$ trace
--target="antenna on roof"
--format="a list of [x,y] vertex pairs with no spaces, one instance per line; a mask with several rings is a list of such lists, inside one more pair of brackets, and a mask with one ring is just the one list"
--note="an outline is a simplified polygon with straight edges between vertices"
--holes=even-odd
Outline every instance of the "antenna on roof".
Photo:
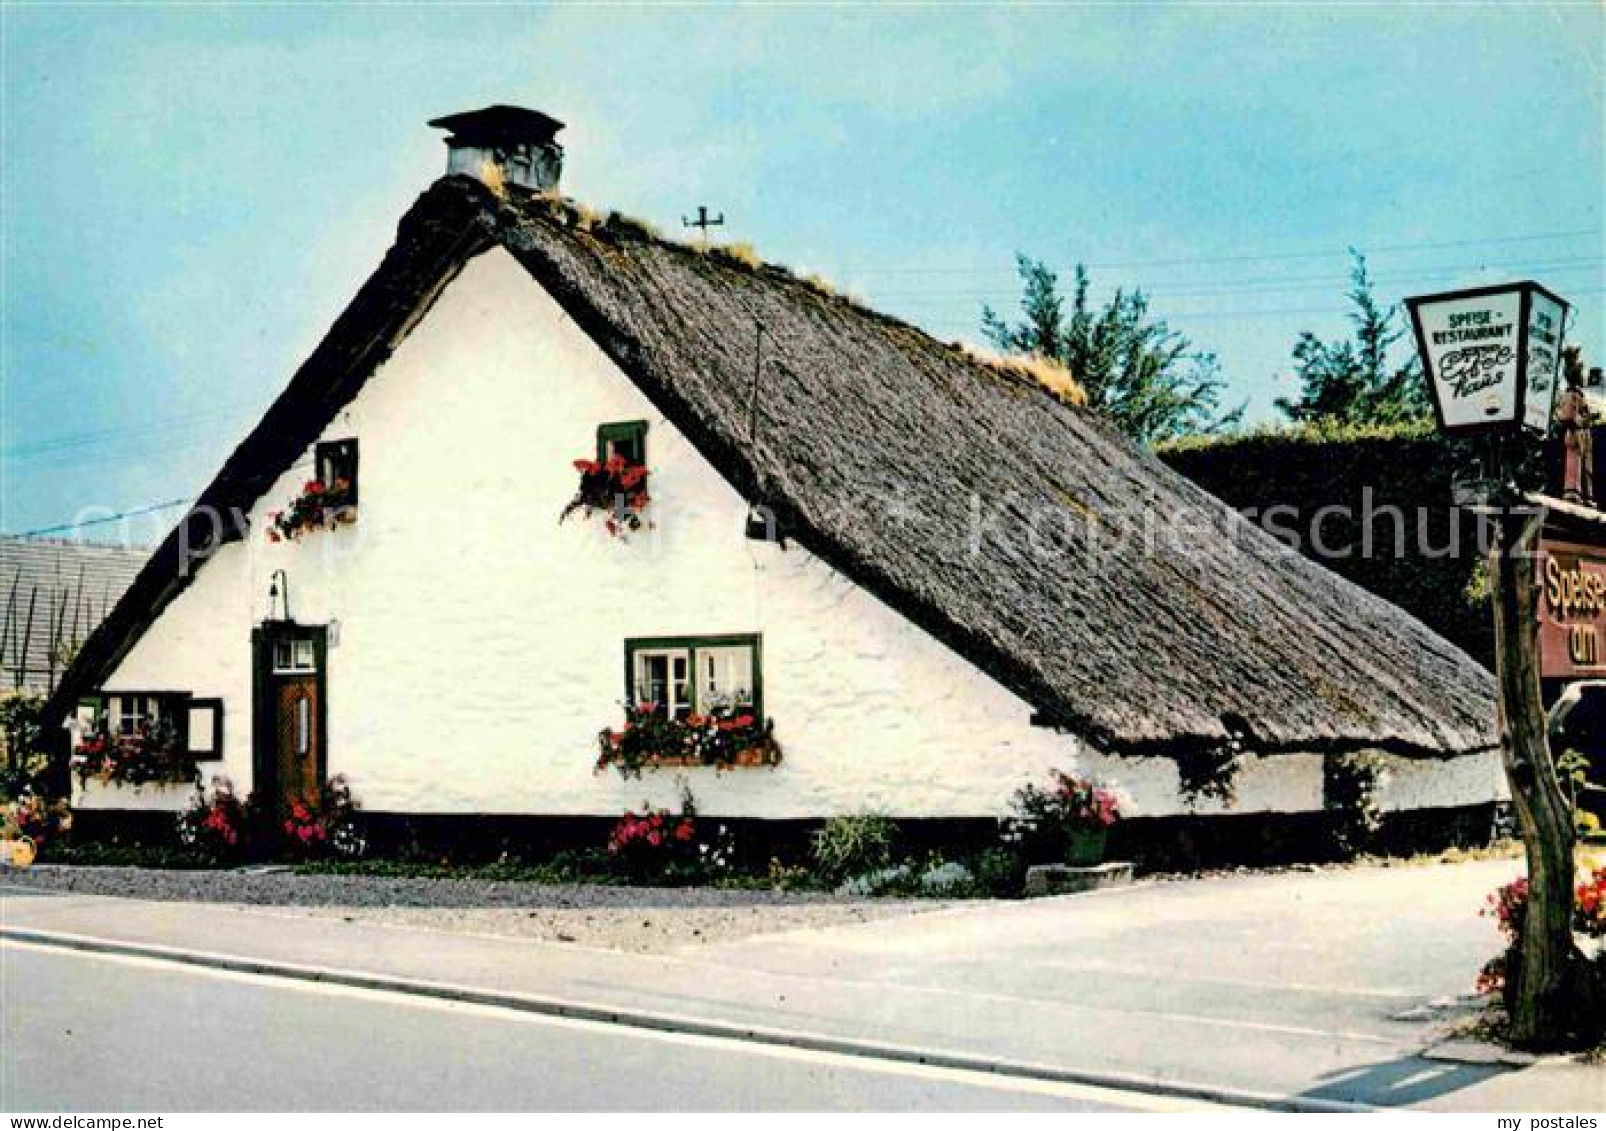
[[707,205],[698,205],[696,220],[683,217],[683,227],[700,229],[700,239],[705,245],[708,240],[708,231],[711,227],[724,225],[725,219],[722,212],[711,217]]

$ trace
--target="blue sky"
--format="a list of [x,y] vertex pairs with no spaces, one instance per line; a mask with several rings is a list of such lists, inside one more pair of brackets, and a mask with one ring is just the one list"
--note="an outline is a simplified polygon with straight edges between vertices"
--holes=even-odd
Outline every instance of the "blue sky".
[[[1013,306],[1016,250],[1065,268],[1087,261],[1099,289],[1135,284],[1151,291],[1154,311],[1221,358],[1231,401],[1248,400],[1251,420],[1273,419],[1272,398],[1293,391],[1287,353],[1300,330],[1343,334],[1348,245],[1368,252],[1383,298],[1511,277],[1538,277],[1579,307],[1574,339],[1596,363],[1606,359],[1606,166],[1603,82],[1606,7],[1542,3],[1529,5],[814,7],[4,6],[0,261],[4,273],[0,528],[13,533],[70,521],[88,506],[123,511],[196,494],[379,260],[405,207],[444,167],[444,149],[425,119],[498,101],[536,106],[567,122],[565,189],[586,202],[646,216],[668,232],[701,202],[726,213],[726,237],[751,242],[765,258],[816,272],[943,337],[977,339],[980,305]],[[153,539],[172,520],[171,510],[133,521],[132,534]]]

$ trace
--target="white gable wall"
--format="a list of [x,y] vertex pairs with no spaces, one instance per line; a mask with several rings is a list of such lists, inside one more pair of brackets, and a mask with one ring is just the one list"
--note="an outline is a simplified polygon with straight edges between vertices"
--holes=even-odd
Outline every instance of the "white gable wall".
[[[253,536],[223,549],[139,641],[106,688],[184,691],[226,699],[225,772],[244,790],[251,780],[251,627],[264,616],[272,571],[288,572],[292,614],[304,624],[340,623],[327,660],[330,770],[347,774],[365,807],[382,811],[607,814],[642,803],[673,804],[684,779],[704,812],[730,816],[803,817],[873,807],[901,816],[974,816],[1001,813],[1013,788],[1056,767],[1091,773],[1126,789],[1139,813],[1179,812],[1171,764],[1102,758],[1074,739],[1029,725],[1030,706],[807,552],[743,539],[744,501],[508,254],[497,248],[469,264],[421,324],[327,430],[324,439],[359,438],[361,501],[356,525],[275,546],[266,540],[267,512],[283,507],[313,473],[311,449],[252,510]],[[762,633],[765,706],[786,756],[779,769],[651,771],[638,781],[593,771],[598,730],[620,723],[626,637],[741,633]],[[592,456],[599,423],[647,419],[653,527],[619,542],[597,520],[556,520],[577,485],[572,459]],[[1321,807],[1320,758],[1297,756],[1255,761],[1241,778],[1239,811]],[[1413,775],[1411,805],[1487,801],[1498,767],[1480,758],[1438,790]],[[129,805],[128,791],[90,789],[80,804]]]

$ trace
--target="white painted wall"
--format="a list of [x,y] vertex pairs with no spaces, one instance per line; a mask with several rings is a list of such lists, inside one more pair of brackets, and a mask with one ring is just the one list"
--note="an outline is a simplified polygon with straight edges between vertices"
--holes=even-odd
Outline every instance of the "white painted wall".
[[[1030,726],[1028,705],[807,552],[745,541],[743,501],[510,256],[497,248],[471,263],[428,316],[322,437],[359,437],[361,505],[357,524],[277,546],[266,541],[266,512],[282,507],[313,473],[311,449],[252,510],[253,537],[222,549],[133,649],[106,688],[186,691],[225,699],[225,759],[216,769],[250,787],[250,629],[265,613],[271,572],[287,570],[293,615],[303,623],[339,622],[339,644],[329,650],[329,768],[348,775],[366,808],[389,811],[608,814],[643,803],[673,804],[684,779],[707,814],[772,818],[818,816],[873,806],[898,816],[974,816],[1001,813],[1013,788],[1056,767],[1082,770],[1126,789],[1138,814],[1179,812],[1174,765],[1100,757],[1074,739]],[[786,755],[779,769],[653,771],[638,781],[593,772],[596,732],[620,721],[625,637],[755,632],[763,633],[765,705]],[[593,454],[598,423],[647,418],[654,527],[620,543],[593,521],[556,522],[578,479],[570,461]],[[1294,756],[1255,761],[1241,777],[1239,812],[1320,808],[1320,758]],[[1465,759],[1467,773],[1410,773],[1409,805],[1447,805],[1488,799],[1487,759]],[[125,804],[119,790],[85,793],[83,806]]]

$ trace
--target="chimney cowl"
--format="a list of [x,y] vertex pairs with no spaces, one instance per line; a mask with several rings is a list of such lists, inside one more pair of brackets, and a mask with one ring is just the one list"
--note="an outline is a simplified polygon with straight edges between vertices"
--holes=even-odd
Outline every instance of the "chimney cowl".
[[479,110],[448,115],[430,121],[428,125],[449,131],[444,143],[448,146],[447,172],[467,174],[488,183],[516,185],[536,191],[555,191],[562,171],[563,147],[554,139],[565,124],[537,111],[506,105],[495,105]]

